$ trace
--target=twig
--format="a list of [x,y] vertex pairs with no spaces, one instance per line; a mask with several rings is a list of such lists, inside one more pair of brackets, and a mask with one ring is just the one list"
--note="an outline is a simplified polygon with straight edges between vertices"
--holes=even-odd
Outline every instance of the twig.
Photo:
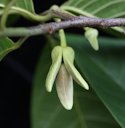
[[56,13],[53,12],[53,14],[57,17],[65,20],[66,21],[58,22],[54,22],[41,24],[37,26],[25,28],[21,27],[15,28],[7,28],[3,31],[0,32],[0,37],[3,36],[32,36],[44,34],[51,34],[60,29],[64,29],[74,27],[97,27],[97,28],[99,27],[104,29],[107,28],[117,26],[125,26],[125,18],[115,18],[109,19],[99,18],[95,18],[80,16],[75,17],[69,14],[62,12],[56,12],[55,10]]

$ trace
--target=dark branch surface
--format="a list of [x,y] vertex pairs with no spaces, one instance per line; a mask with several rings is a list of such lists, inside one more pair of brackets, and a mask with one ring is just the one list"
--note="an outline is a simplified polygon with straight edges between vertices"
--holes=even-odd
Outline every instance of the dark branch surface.
[[93,18],[81,16],[74,17],[74,16],[68,18],[67,15],[63,15],[63,19],[69,19],[61,22],[56,23],[58,22],[53,22],[49,23],[41,24],[37,26],[25,28],[7,28],[3,31],[0,32],[0,36],[30,36],[44,34],[51,34],[60,29],[64,29],[74,27],[94,27],[107,28],[117,26],[125,26],[125,18],[115,18],[109,19],[97,18]]

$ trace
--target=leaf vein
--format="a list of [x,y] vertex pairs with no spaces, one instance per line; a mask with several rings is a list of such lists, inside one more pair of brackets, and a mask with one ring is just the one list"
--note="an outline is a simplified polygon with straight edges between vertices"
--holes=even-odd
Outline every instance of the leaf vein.
[[114,1],[112,1],[108,3],[108,2],[99,8],[92,12],[92,14],[96,14],[101,11],[107,7],[112,6],[110,5],[116,4],[121,2],[125,2],[125,0],[118,0],[120,1],[116,0]]

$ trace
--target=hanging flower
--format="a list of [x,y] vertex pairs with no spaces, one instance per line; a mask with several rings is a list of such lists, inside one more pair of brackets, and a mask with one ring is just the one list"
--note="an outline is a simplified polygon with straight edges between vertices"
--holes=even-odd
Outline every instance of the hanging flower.
[[72,109],[73,103],[73,79],[80,85],[86,89],[87,91],[89,88],[89,87],[87,83],[83,78],[76,68],[75,69],[74,62],[75,54],[73,49],[71,47],[67,47],[57,46],[53,48],[51,56],[52,60],[52,64],[49,70],[46,80],[46,88],[48,92],[51,92],[55,80],[56,82],[56,87],[58,96],[60,100],[60,101],[64,107],[65,108],[68,110]]

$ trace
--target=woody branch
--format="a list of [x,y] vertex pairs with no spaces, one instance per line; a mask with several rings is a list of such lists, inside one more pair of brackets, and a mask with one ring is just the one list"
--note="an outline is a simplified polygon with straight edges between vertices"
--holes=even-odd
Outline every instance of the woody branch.
[[118,26],[125,26],[125,18],[97,18],[81,16],[73,16],[64,12],[54,11],[51,12],[54,17],[60,18],[64,21],[59,22],[55,22],[45,23],[35,26],[31,27],[23,27],[11,28],[7,28],[3,30],[5,31],[0,31],[0,37],[7,36],[13,37],[18,36],[32,36],[44,34],[51,34],[60,29],[64,29],[74,27],[79,27],[77,28],[86,27],[93,27],[106,29],[107,28]]

